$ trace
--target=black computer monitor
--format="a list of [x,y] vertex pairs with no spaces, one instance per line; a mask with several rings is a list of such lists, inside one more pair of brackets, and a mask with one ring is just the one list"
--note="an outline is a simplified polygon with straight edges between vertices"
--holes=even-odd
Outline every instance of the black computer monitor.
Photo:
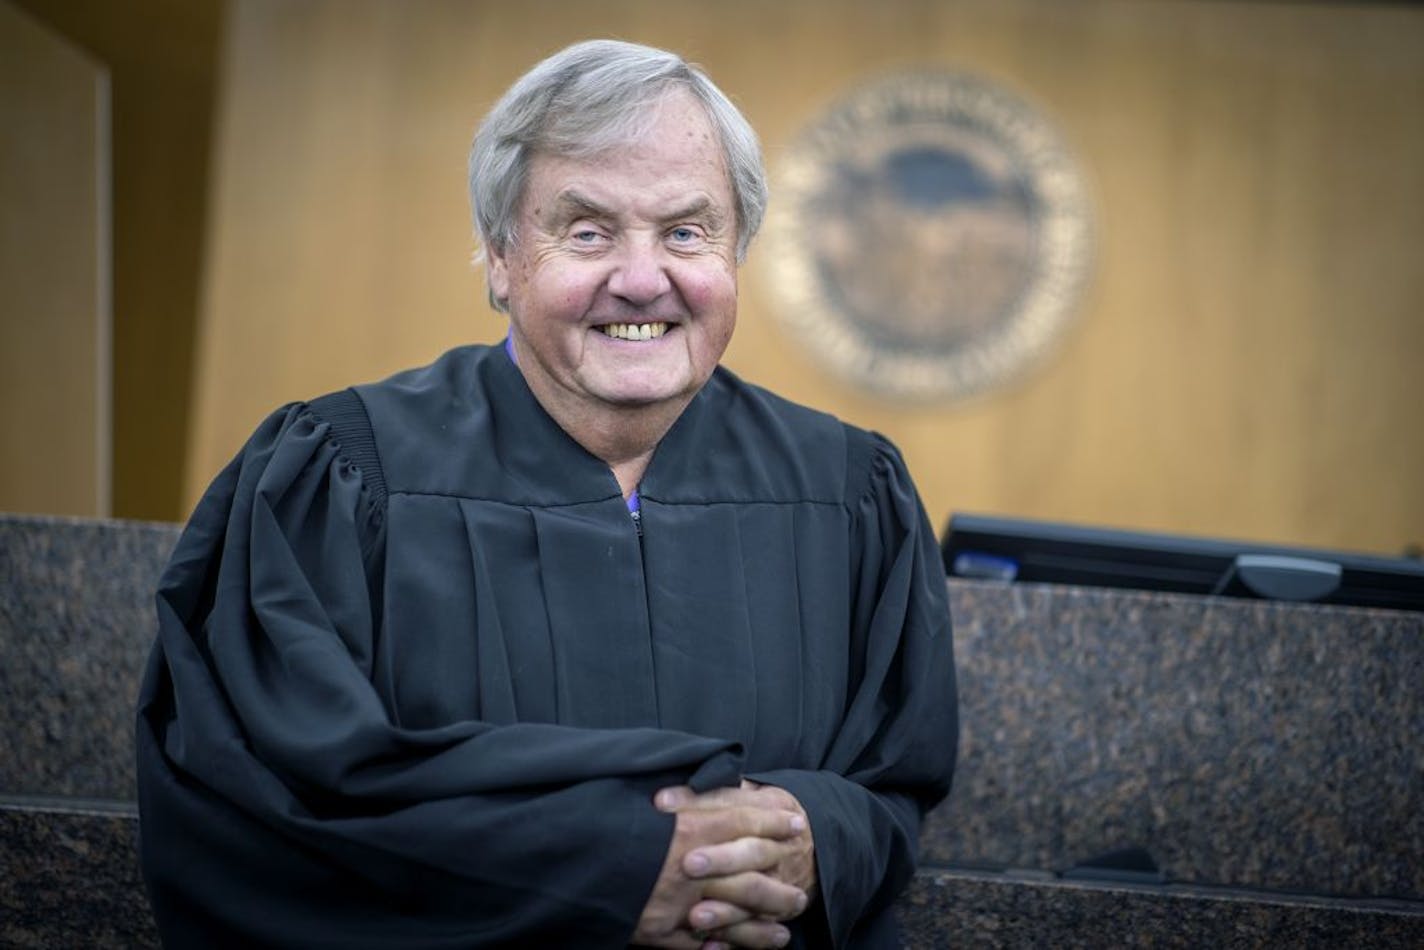
[[944,564],[949,575],[1010,581],[1055,583],[1303,601],[1424,611],[1424,561],[1244,542],[1098,528],[1003,517],[956,513],[951,516],[942,541]]

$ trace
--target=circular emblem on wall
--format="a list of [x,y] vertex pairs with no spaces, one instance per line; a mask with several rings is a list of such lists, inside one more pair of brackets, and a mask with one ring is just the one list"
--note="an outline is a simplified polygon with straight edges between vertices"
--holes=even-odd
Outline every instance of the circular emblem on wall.
[[760,250],[778,297],[777,315],[816,357],[845,379],[886,396],[918,400],[962,397],[1001,385],[1040,361],[1062,337],[1090,270],[1092,223],[1086,185],[1058,134],[1044,118],[1020,99],[983,79],[961,73],[918,73],[895,76],[861,87],[836,104],[793,143],[779,165]]

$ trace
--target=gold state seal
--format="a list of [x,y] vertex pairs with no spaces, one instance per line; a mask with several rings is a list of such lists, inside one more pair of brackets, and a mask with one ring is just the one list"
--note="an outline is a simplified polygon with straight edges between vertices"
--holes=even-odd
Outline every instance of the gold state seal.
[[822,363],[859,386],[896,398],[919,400],[961,397],[1002,384],[1043,358],[1064,332],[1090,270],[1092,222],[1084,181],[1052,126],[1024,102],[982,79],[960,73],[917,73],[895,76],[864,86],[836,104],[792,144],[779,167],[761,252],[781,304],[776,314]]

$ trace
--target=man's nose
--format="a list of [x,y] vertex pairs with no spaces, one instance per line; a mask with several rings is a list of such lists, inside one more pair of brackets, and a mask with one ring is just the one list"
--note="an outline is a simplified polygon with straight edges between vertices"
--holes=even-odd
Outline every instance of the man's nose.
[[645,305],[654,301],[670,290],[671,284],[666,268],[666,252],[657,242],[634,239],[626,242],[617,256],[614,270],[609,279],[608,288],[612,294],[634,305]]

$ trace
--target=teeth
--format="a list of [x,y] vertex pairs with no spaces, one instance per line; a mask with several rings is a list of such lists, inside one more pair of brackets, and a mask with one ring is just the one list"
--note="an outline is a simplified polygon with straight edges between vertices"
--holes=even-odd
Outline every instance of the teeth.
[[639,324],[610,324],[601,326],[597,328],[606,335],[612,338],[631,341],[644,341],[660,337],[666,333],[669,325],[665,321]]

